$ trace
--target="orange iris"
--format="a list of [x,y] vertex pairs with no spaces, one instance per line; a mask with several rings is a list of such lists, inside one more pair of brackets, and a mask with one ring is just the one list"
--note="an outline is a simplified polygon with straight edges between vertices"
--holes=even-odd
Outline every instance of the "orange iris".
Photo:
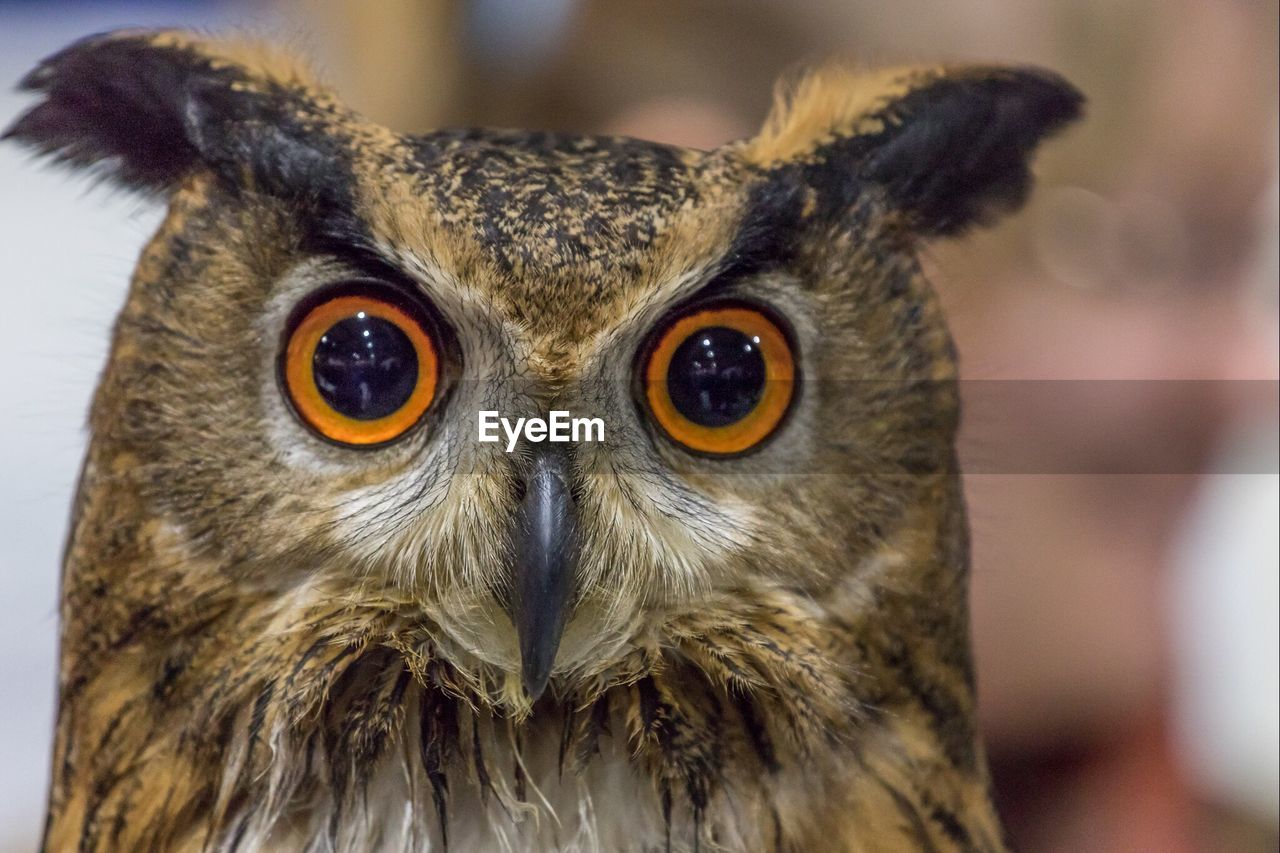
[[796,376],[794,356],[786,335],[765,313],[747,306],[732,305],[698,309],[675,320],[664,330],[651,349],[644,371],[646,398],[652,417],[670,438],[696,452],[718,455],[739,454],[756,446],[775,431],[791,406]]
[[435,398],[439,376],[437,348],[420,318],[395,302],[370,294],[349,294],[333,297],[311,308],[291,330],[283,357],[282,372],[288,396],[301,419],[323,437],[343,444],[364,446],[383,443],[399,437],[420,420]]

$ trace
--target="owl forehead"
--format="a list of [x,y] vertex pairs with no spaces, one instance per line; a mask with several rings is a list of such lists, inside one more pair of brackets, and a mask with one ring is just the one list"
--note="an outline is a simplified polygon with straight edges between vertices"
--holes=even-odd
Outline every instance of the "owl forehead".
[[650,245],[665,218],[695,194],[699,153],[633,139],[518,132],[466,131],[439,133],[412,140],[417,181],[445,222],[466,230],[507,269],[531,266],[552,269],[589,263],[615,263]]
[[[659,243],[682,210],[697,206],[702,195],[727,182],[722,170],[711,169],[704,153],[629,138],[468,129],[408,138],[394,179],[406,187],[417,216],[399,216],[392,241],[409,241],[409,251],[440,258],[440,247],[431,243],[443,235],[464,246],[464,253],[481,261],[463,273],[467,285],[484,291],[488,300],[505,308],[516,322],[545,333],[582,334],[652,280],[643,273],[652,267]],[[362,179],[373,184],[362,188],[364,198],[377,197],[387,172],[377,170]],[[405,219],[432,223],[434,235],[413,235]]]

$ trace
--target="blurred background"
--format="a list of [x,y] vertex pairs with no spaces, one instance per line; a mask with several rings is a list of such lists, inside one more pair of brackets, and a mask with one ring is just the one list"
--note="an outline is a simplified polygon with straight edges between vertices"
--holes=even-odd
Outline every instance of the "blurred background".
[[[963,359],[967,410],[962,450],[974,530],[973,614],[983,721],[1009,840],[1024,851],[1243,851],[1276,849],[1280,754],[1277,417],[1278,339],[1277,4],[1250,0],[652,0],[433,0],[109,3],[0,1],[0,124],[8,124],[26,102],[12,87],[37,60],[87,33],[130,24],[235,28],[284,40],[314,57],[322,76],[362,112],[404,131],[474,124],[621,133],[703,148],[752,133],[762,119],[777,75],[833,55],[866,65],[943,60],[1035,62],[1065,74],[1089,96],[1088,120],[1042,149],[1039,186],[1025,212],[990,231],[930,248],[927,263],[947,305]],[[85,410],[138,249],[159,221],[159,209],[42,166],[6,145],[0,148],[0,380],[6,405],[0,433],[0,850],[33,850],[39,837],[53,712],[58,564],[84,436]]]

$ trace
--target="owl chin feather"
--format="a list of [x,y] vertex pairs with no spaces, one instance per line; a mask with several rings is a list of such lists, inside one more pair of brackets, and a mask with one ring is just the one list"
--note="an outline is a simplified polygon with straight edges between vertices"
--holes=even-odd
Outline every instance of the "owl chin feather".
[[[531,705],[517,673],[494,668],[433,639],[421,622],[393,613],[315,607],[315,618],[271,639],[276,654],[266,653],[261,636],[236,653],[258,671],[219,707],[204,710],[196,726],[229,733],[217,802],[207,829],[215,839],[254,838],[274,844],[295,838],[329,837],[341,850],[443,843],[464,835],[482,850],[506,840],[522,847],[594,837],[602,850],[663,843],[667,833],[692,840],[707,834],[741,838],[747,850],[767,841],[766,830],[726,823],[732,801],[780,821],[769,790],[775,784],[809,787],[793,770],[797,765],[825,766],[868,715],[857,673],[831,655],[847,638],[811,635],[814,605],[777,590],[744,609],[741,599],[727,597],[664,624],[660,644],[633,645],[606,668],[559,678],[541,702]],[[748,762],[767,778],[734,778],[729,769]],[[387,828],[393,806],[408,815],[395,836]],[[251,624],[236,633],[255,636]]]
[[[706,152],[617,138],[483,129],[403,135],[366,121],[277,52],[182,33],[130,31],[88,37],[46,60],[22,81],[36,102],[4,135],[41,154],[167,200],[168,216],[142,253],[96,397],[63,574],[58,715],[46,849],[313,850],[730,850],[1003,849],[977,728],[967,609],[968,531],[954,445],[958,416],[956,349],[917,256],[922,242],[990,222],[1026,197],[1035,145],[1079,115],[1082,96],[1054,74],[1029,68],[927,67],[858,74],[826,67],[781,90],[760,135]],[[504,450],[474,440],[478,410],[531,418],[554,408],[607,421],[607,439],[546,454],[544,444]]]

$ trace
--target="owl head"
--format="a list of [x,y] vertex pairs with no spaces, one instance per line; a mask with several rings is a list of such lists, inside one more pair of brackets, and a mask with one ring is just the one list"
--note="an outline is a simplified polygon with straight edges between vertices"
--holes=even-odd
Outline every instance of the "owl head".
[[[1023,201],[1035,144],[1078,114],[1081,96],[1061,79],[1037,69],[931,67],[862,74],[826,67],[783,87],[759,135],[706,152],[617,137],[478,130],[402,135],[361,118],[292,61],[259,48],[171,32],[120,32],[86,39],[44,62],[22,82],[39,99],[7,135],[56,159],[166,200],[169,215],[141,256],[92,412],[92,444],[70,553],[68,638],[89,637],[148,602],[189,631],[220,624],[267,667],[277,638],[376,638],[412,661],[432,656],[476,700],[526,710],[550,683],[557,693],[633,679],[706,619],[747,626],[780,594],[813,609],[802,614],[963,641],[963,518],[955,484],[956,360],[946,325],[916,258],[922,242],[989,222]],[[576,441],[552,442],[527,429],[516,440],[483,441],[482,414],[527,423],[557,411],[602,425]],[[918,603],[902,609],[882,606],[885,589]],[[112,605],[94,604],[93,588],[112,590]]]

